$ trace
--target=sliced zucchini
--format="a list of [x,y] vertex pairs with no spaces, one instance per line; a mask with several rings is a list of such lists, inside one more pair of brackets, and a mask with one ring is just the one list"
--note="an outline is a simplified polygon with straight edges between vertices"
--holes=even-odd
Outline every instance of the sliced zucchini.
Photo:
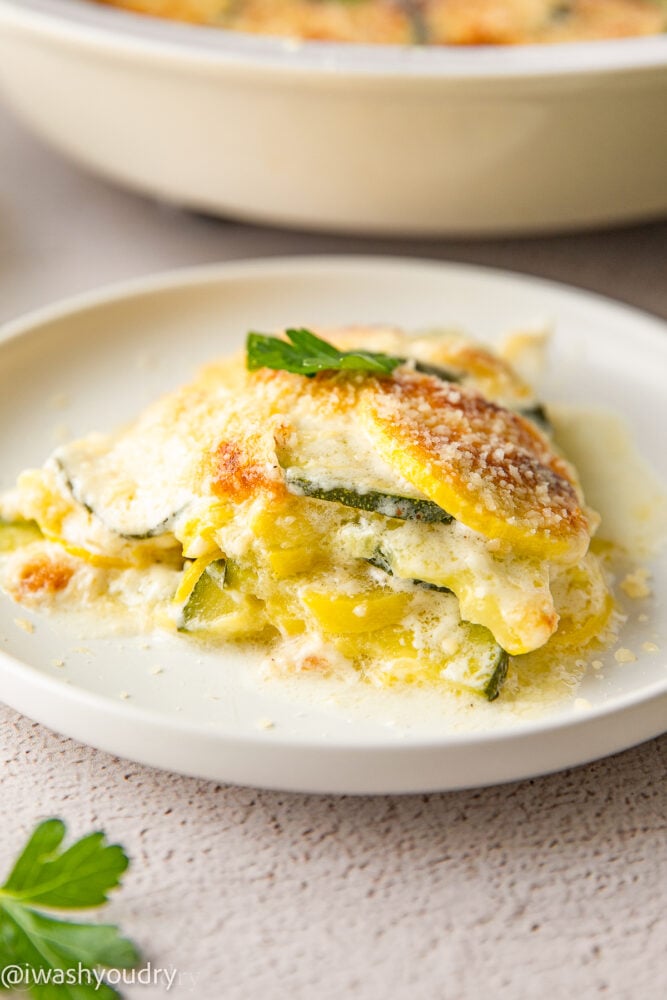
[[283,428],[276,438],[276,452],[279,464],[283,470],[287,489],[292,493],[401,519],[419,520],[429,523],[449,523],[452,519],[448,513],[413,487],[380,458],[375,447],[355,416],[346,408],[328,413],[326,420],[310,414],[295,414],[289,426]]
[[208,563],[205,569],[201,572],[183,606],[178,626],[180,631],[198,631],[204,629],[210,629],[212,625],[226,610],[226,595],[224,591],[227,564],[225,558],[221,558]]
[[436,377],[444,381],[456,383],[462,382],[465,376],[464,374],[445,367],[441,365],[414,360],[414,369],[418,372]]
[[185,510],[185,505],[176,510],[171,510],[162,517],[161,512],[157,514],[158,520],[151,524],[155,515],[153,511],[149,514],[131,510],[125,524],[122,519],[126,512],[122,507],[130,507],[133,502],[119,501],[115,505],[95,496],[93,473],[87,469],[88,475],[82,475],[82,469],[76,472],[69,467],[63,455],[55,457],[55,463],[61,474],[63,482],[74,500],[78,504],[99,520],[110,531],[127,541],[140,541],[160,537],[170,532],[176,518]]
[[21,547],[35,541],[43,536],[36,522],[34,521],[19,520],[7,521],[0,519],[0,554],[12,552]]
[[129,541],[141,541],[164,536],[172,531],[176,519],[186,508],[182,508],[169,514],[165,519],[154,525],[138,532],[134,532],[120,531],[113,527],[105,525],[121,537]]
[[[433,616],[420,614],[420,641],[416,649],[414,633],[402,625],[404,608],[385,608],[382,604],[391,598],[381,594],[369,614],[369,628],[364,628],[355,613],[355,602],[360,601],[358,596],[334,598],[329,606],[330,622],[320,620],[320,626],[337,650],[354,662],[362,674],[381,686],[401,684],[434,686],[442,681],[490,701],[498,697],[507,673],[509,657],[486,628],[465,622],[451,622],[452,632],[446,635],[446,647],[433,631]],[[454,600],[446,595],[433,595],[438,600]],[[394,594],[392,599],[407,598],[406,594]],[[322,609],[317,608],[318,615],[323,618]]]
[[406,520],[418,520],[427,523],[450,523],[454,518],[432,501],[414,497],[408,497],[374,490],[358,491],[352,488],[341,486],[324,487],[318,479],[312,479],[302,470],[295,468],[289,468],[285,470],[285,482],[289,491],[294,494],[337,503],[350,507],[381,514],[388,517]]
[[[386,554],[381,549],[377,549],[373,556],[366,559],[367,562],[390,575],[395,575],[390,561]],[[417,579],[412,579],[412,583],[424,589],[430,590],[443,593],[452,593],[450,588],[433,583]]]
[[491,701],[498,697],[507,674],[509,659],[507,652],[500,647],[488,629],[482,626],[462,622],[459,627],[464,630],[464,637],[460,647],[456,654],[448,659],[440,672],[441,677],[451,683],[482,696]]
[[[455,655],[448,659],[446,665],[441,668],[440,673],[441,677],[459,686],[463,687],[492,700],[498,696],[506,675],[508,666],[508,654],[496,641],[490,631],[486,627],[462,621],[459,627],[465,632],[463,643]],[[393,571],[391,561],[382,550],[378,549],[374,556],[366,561],[392,575]],[[449,588],[414,579],[413,583],[420,587],[442,593],[453,593]]]
[[[223,557],[212,561],[208,556],[191,564],[185,572],[182,585],[177,593],[177,598],[181,595],[182,589],[189,592],[181,608],[177,623],[178,631],[196,634],[203,633],[226,639],[247,639],[262,632],[268,624],[264,610],[263,602],[251,595],[231,586],[232,568]],[[191,575],[196,577],[196,581],[190,590]],[[201,564],[205,568],[200,572]]]

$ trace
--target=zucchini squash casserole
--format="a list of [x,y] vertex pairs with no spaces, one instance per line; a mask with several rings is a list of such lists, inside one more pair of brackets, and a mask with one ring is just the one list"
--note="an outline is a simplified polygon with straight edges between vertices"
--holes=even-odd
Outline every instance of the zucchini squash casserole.
[[141,13],[250,33],[306,39],[364,43],[447,45],[521,44],[566,42],[657,34],[667,29],[667,11],[664,0],[101,0],[107,3]]
[[555,658],[583,649],[605,630],[613,605],[599,559],[589,548],[599,518],[585,503],[576,472],[551,441],[548,417],[531,390],[500,357],[458,333],[407,334],[392,328],[351,328],[335,331],[288,330],[278,337],[249,333],[245,354],[207,366],[193,383],[155,402],[136,422],[112,434],[95,433],[59,448],[41,469],[22,472],[15,490],[0,497],[2,585],[16,601],[40,609],[89,610],[99,617],[141,614],[144,626],[182,633],[183,641],[254,642],[278,674],[311,672],[362,678],[378,686],[404,684],[463,689],[491,700],[501,691],[509,659],[544,648]]

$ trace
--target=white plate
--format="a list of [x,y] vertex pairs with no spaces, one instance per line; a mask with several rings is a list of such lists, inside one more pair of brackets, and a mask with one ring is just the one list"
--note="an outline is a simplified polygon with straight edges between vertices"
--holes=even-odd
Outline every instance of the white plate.
[[[663,732],[667,715],[667,673],[664,654],[640,654],[637,663],[606,667],[603,678],[586,677],[579,693],[591,706],[578,712],[573,699],[534,721],[497,715],[493,705],[483,707],[479,731],[459,732],[440,700],[421,695],[411,701],[358,686],[357,696],[319,681],[262,684],[244,658],[201,653],[182,638],[119,639],[80,637],[18,607],[3,596],[0,602],[0,673],[2,700],[31,717],[77,739],[139,762],[229,782],[317,792],[405,792],[487,784],[535,775],[612,753]],[[245,263],[178,273],[78,299],[7,327],[0,343],[0,423],[5,429],[0,445],[0,488],[10,487],[20,469],[43,460],[61,433],[108,429],[133,415],[160,392],[185,381],[200,363],[240,345],[247,329],[306,323],[396,322],[409,328],[453,322],[489,340],[516,326],[554,319],[557,330],[548,399],[610,405],[624,413],[644,450],[667,480],[667,457],[662,442],[667,415],[663,385],[667,362],[667,331],[660,321],[612,302],[539,280],[475,268],[388,259],[324,258]],[[667,559],[656,565],[651,634],[667,650]],[[634,620],[626,626],[623,643],[638,650],[647,634]],[[16,625],[16,619],[33,621],[33,634]]]
[[364,46],[271,39],[143,17],[85,0],[0,0],[0,81],[17,112],[46,139],[80,163],[133,188],[201,210],[285,225],[381,233],[448,234],[519,232],[582,227],[659,215],[667,212],[667,36],[542,46],[450,47]]

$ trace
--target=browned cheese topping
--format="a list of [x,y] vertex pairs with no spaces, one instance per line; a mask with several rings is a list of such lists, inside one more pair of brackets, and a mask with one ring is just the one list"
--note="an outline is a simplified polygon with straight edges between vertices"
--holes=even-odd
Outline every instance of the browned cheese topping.
[[411,483],[463,523],[489,537],[506,538],[516,549],[567,560],[583,556],[589,542],[589,522],[580,502],[573,469],[552,448],[548,440],[529,421],[489,401],[474,389],[445,383],[433,377],[401,371],[390,380],[376,380],[365,392],[365,423],[381,454]]

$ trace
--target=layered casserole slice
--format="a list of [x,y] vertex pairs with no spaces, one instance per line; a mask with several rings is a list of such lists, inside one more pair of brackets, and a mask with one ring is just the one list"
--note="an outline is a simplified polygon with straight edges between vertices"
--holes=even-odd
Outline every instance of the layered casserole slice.
[[321,333],[294,329],[279,337],[250,334],[246,353],[207,367],[193,383],[154,403],[135,423],[113,434],[94,434],[59,448],[41,469],[23,472],[15,490],[0,500],[3,585],[15,600],[38,607],[89,609],[101,616],[130,615],[143,626],[172,629],[192,638],[218,643],[251,641],[262,646],[274,671],[355,674],[375,684],[451,685],[493,699],[502,687],[509,659],[551,644],[555,650],[581,648],[602,631],[613,606],[601,568],[589,546],[598,518],[586,505],[574,469],[552,444],[547,416],[528,386],[494,353],[453,332],[411,337],[395,329],[357,328]]

